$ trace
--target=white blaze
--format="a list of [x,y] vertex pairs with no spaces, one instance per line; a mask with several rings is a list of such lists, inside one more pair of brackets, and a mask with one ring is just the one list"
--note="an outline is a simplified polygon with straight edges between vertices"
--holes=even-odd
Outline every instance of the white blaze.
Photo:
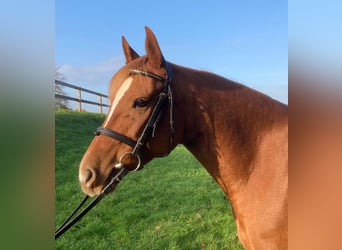
[[127,91],[131,85],[133,80],[133,78],[132,77],[128,77],[123,83],[117,92],[114,98],[113,102],[111,106],[110,111],[104,124],[103,127],[107,127],[106,126],[111,119],[112,116],[114,112],[120,101]]

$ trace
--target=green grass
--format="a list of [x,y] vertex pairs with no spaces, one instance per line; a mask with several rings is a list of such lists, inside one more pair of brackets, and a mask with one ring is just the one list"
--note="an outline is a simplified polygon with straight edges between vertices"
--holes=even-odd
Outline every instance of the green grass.
[[[236,230],[231,211],[230,205],[223,192],[199,163],[183,146],[178,146],[168,157],[155,159],[146,166],[142,171],[126,176],[117,188],[115,192],[106,197],[79,222],[56,241],[56,249],[147,249],[243,249],[237,239]],[[75,207],[83,197],[78,181],[78,165],[93,136],[92,132],[104,121],[104,115],[89,113],[79,113],[71,111],[56,111],[56,226],[60,224]]]

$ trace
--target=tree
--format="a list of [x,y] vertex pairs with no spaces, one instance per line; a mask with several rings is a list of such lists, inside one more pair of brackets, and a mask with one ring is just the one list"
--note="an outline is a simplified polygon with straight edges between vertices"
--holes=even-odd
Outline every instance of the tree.
[[[60,109],[70,109],[68,105],[68,101],[65,99],[58,97],[55,96],[55,110]],[[61,67],[56,65],[55,70],[55,80],[64,81],[65,81],[65,76],[59,72],[60,68]],[[55,94],[64,95],[66,95],[63,89],[63,86],[60,85],[55,83]]]

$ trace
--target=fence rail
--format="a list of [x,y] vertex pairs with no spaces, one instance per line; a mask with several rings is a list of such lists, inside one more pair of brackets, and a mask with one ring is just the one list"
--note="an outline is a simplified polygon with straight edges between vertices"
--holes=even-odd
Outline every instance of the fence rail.
[[[55,80],[55,84],[66,87],[76,89],[77,91],[77,98],[55,93],[55,98],[60,98],[62,99],[74,101],[78,103],[77,108],[78,111],[82,111],[82,103],[92,104],[93,105],[97,105],[99,108],[99,112],[103,114],[103,107],[110,107],[110,105],[104,104],[102,98],[109,98],[106,95],[78,86],[72,84],[57,80]],[[85,92],[98,96],[98,102],[82,99],[82,94],[81,96],[82,91]]]

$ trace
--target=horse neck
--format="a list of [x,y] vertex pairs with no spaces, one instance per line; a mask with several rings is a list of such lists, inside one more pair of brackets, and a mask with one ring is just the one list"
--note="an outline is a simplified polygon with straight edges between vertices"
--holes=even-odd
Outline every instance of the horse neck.
[[258,143],[263,134],[275,127],[279,125],[287,119],[287,106],[245,86],[208,72],[194,70],[174,65],[174,89],[177,108],[174,110],[182,110],[184,125],[184,134],[182,142],[188,149],[202,164],[226,192],[228,195],[230,183],[243,180],[247,180],[251,171],[252,163],[256,153]]

